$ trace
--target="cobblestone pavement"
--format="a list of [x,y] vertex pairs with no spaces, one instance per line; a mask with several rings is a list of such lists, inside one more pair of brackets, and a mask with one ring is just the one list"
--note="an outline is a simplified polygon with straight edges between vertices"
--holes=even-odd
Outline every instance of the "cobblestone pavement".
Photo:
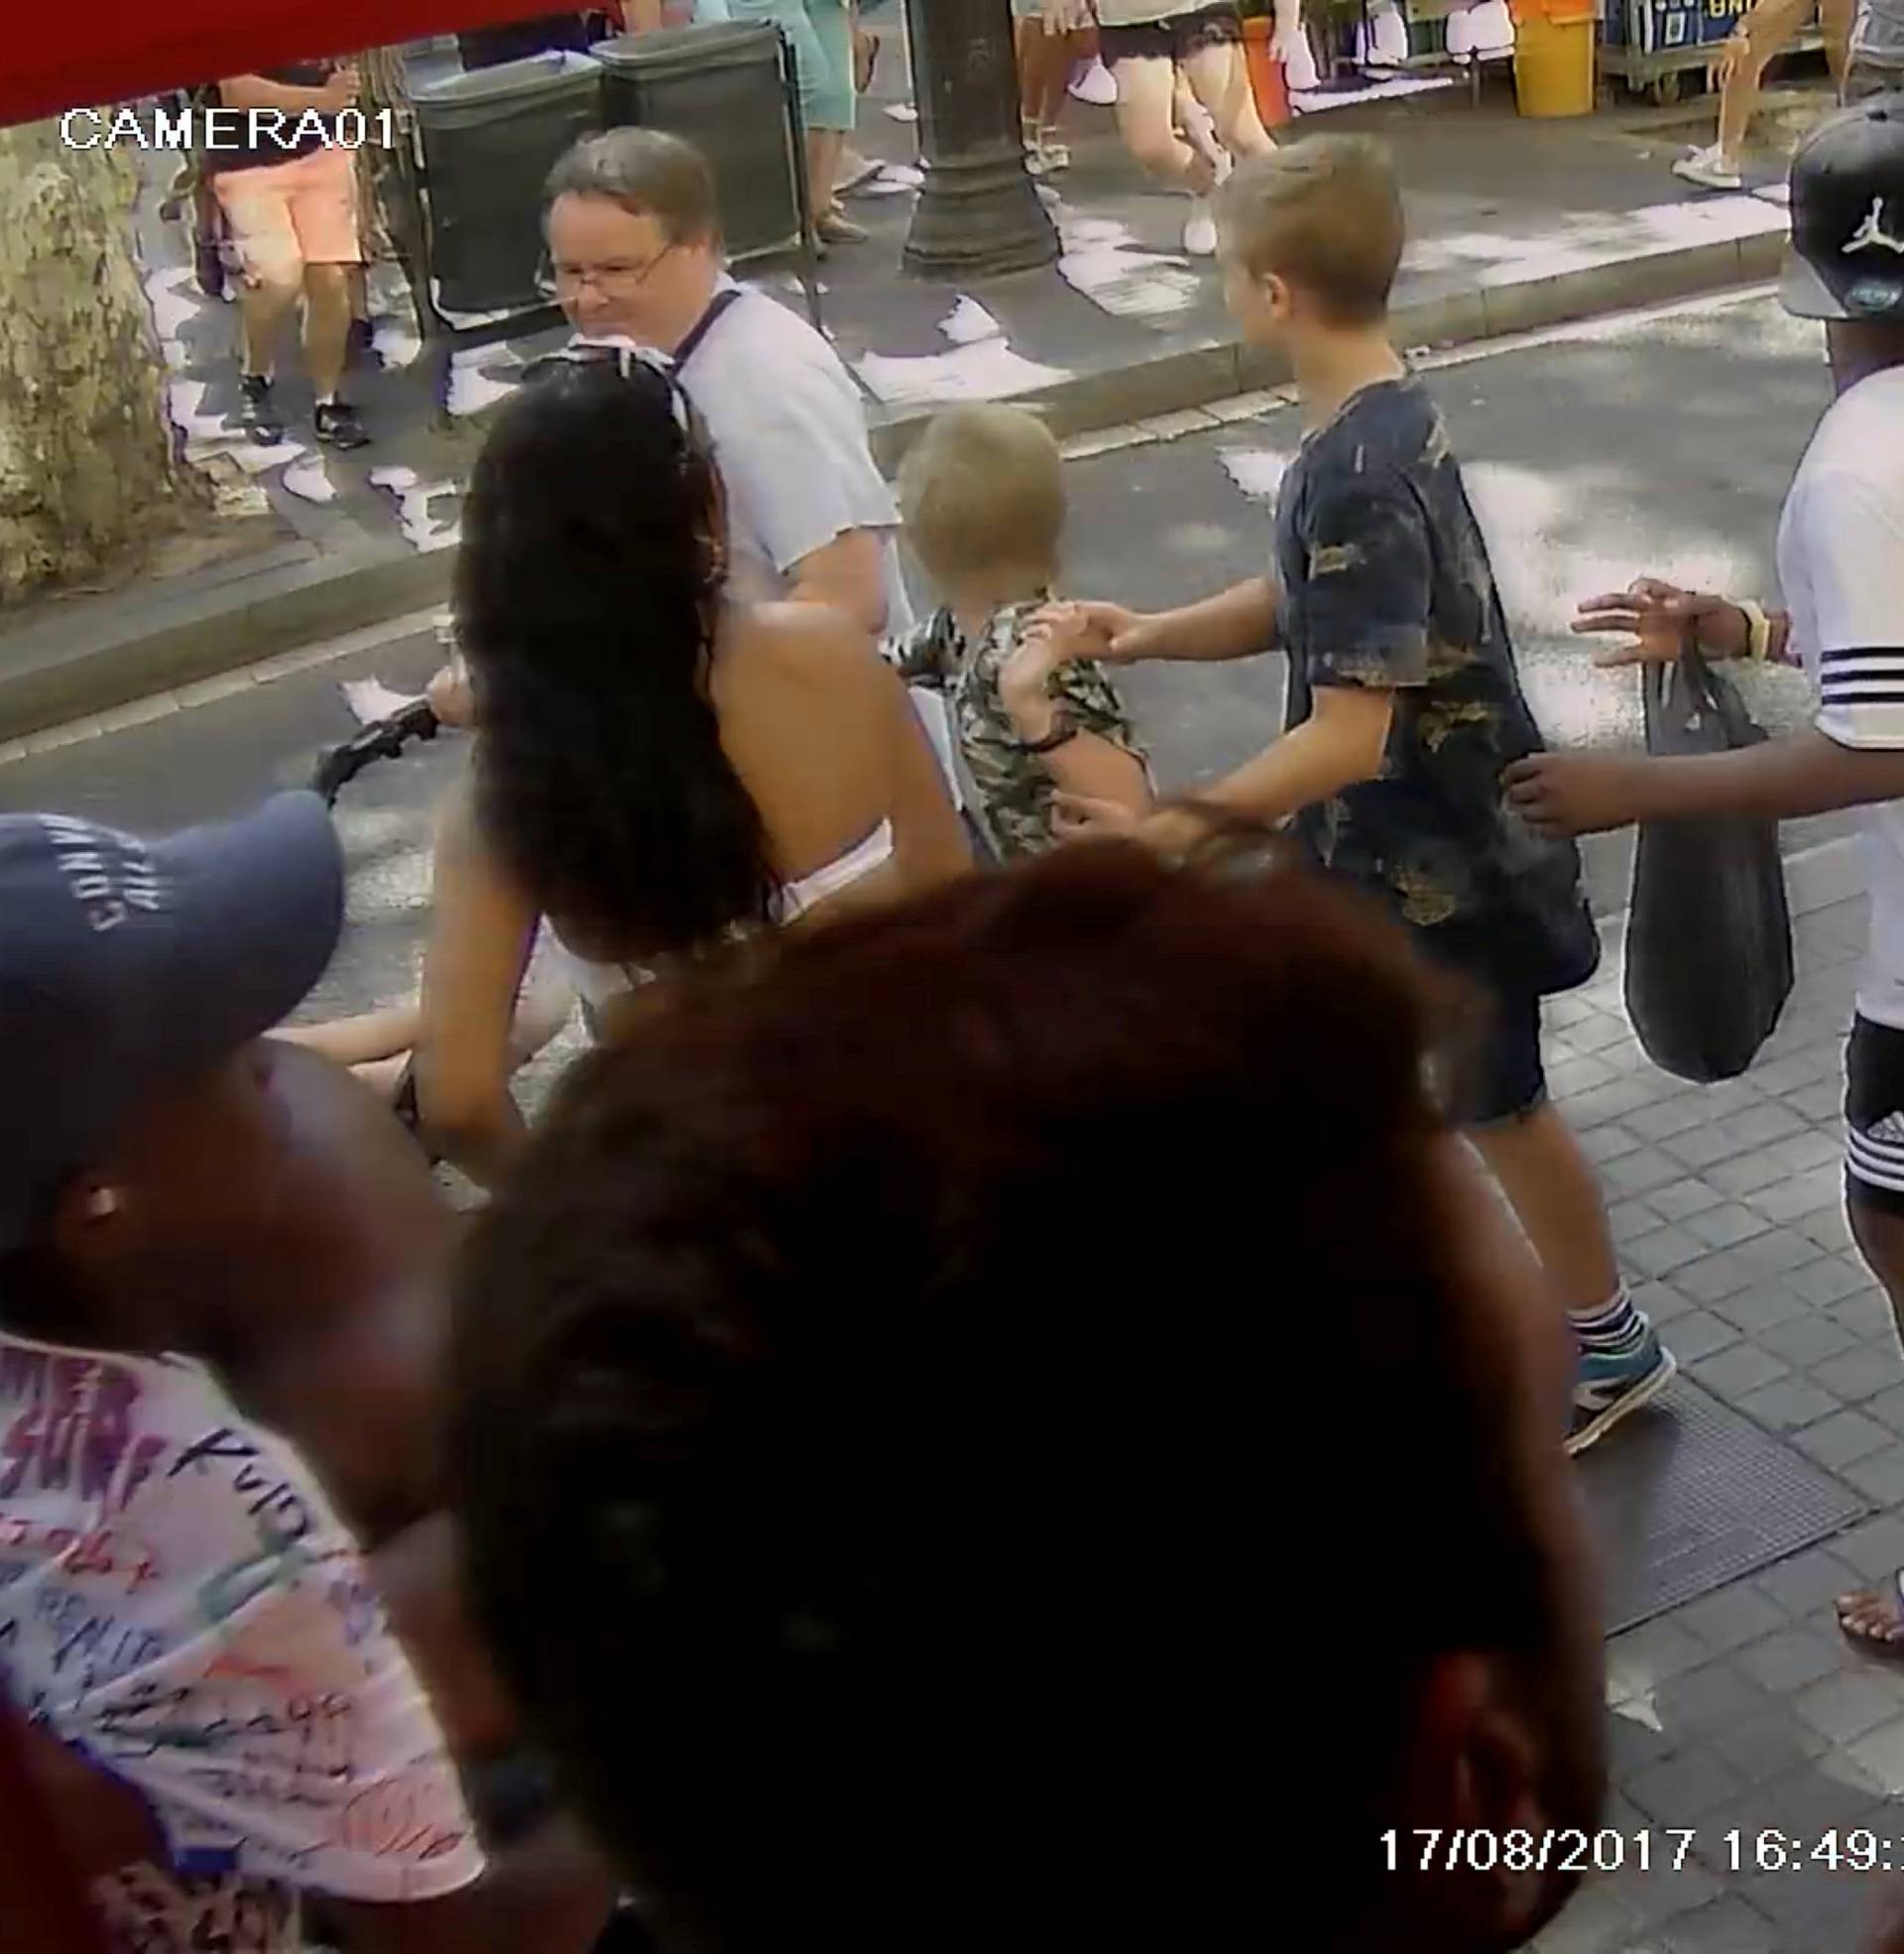
[[[1883,1665],[1857,1653],[1837,1633],[1832,1598],[1904,1565],[1904,1374],[1887,1306],[1851,1245],[1842,1209],[1839,1129],[1843,1045],[1865,924],[1861,897],[1798,919],[1800,978],[1779,1030],[1747,1076],[1713,1088],[1688,1087],[1652,1068],[1633,1039],[1621,1009],[1616,954],[1591,987],[1550,1004],[1548,1050],[1555,1092],[1604,1172],[1628,1275],[1689,1374],[1710,1392],[1864,1494],[1877,1517],[1612,1639],[1608,1649],[1608,1739],[1614,1791],[1603,1823],[1626,1836],[1623,1869],[1589,1883],[1538,1944],[1543,1954],[1697,1950],[1697,1954],[1851,1954],[1880,1882],[1808,1859],[1831,1829],[1870,1828],[1904,1874],[1904,1665]],[[1669,1830],[1697,1832],[1680,1872]],[[1760,1840],[1772,1832],[1789,1838],[1790,1866],[1774,1870],[1782,1848]],[[1650,1835],[1651,1871],[1639,1870],[1634,1834]]]

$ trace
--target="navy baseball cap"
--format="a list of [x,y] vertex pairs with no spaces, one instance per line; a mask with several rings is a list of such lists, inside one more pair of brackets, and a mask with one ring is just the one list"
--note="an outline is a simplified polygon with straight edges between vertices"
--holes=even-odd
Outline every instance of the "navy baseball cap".
[[1794,155],[1790,178],[1791,245],[1780,290],[1784,307],[1798,316],[1829,320],[1904,320],[1904,92],[1874,97],[1831,116],[1808,136]]
[[0,1251],[30,1239],[59,1183],[94,1161],[127,1119],[156,1097],[209,1069],[283,1020],[310,991],[333,954],[343,917],[344,874],[340,847],[323,801],[311,793],[280,794],[247,817],[148,841],[82,820],[47,813],[0,815],[0,1085],[11,1111],[0,1127]]

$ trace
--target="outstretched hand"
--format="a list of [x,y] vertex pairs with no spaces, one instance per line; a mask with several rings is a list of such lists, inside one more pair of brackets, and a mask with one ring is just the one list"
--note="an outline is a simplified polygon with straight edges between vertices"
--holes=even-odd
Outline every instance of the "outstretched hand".
[[1744,653],[1750,628],[1741,609],[1722,596],[1694,592],[1652,577],[1639,577],[1624,591],[1596,595],[1580,603],[1572,629],[1577,635],[1625,634],[1626,642],[1597,649],[1594,663],[1603,667],[1674,662],[1692,647],[1721,658],[1738,657]]

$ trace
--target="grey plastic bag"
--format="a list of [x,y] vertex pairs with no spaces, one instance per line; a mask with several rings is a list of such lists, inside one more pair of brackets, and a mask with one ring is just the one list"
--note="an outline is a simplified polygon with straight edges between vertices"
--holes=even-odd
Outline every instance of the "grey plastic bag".
[[[1657,1066],[1689,1080],[1709,1083],[1741,1074],[1775,1027],[1793,985],[1794,967],[1789,911],[1775,820],[1727,816],[1642,823],[1636,838],[1624,970],[1624,1002],[1639,1041]],[[1749,746],[1765,739],[1730,680],[1692,652],[1675,663],[1642,668],[1646,747],[1655,756],[1713,754]]]

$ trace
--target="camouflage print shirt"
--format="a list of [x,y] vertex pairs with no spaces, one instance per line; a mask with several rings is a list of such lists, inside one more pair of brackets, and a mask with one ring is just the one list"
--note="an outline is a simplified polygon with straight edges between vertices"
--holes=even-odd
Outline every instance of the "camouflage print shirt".
[[[980,640],[969,640],[949,610],[941,610],[908,641],[889,647],[889,655],[907,683],[943,694],[948,705],[968,806],[998,854],[1006,859],[1047,850],[1056,839],[1050,818],[1055,782],[1042,758],[1025,753],[1000,690],[1000,672],[1017,647],[1022,629],[1039,604],[1026,602],[996,612]],[[1143,761],[1122,701],[1100,665],[1087,659],[1058,667],[1052,683],[1064,717],[1082,731],[1100,736]]]
[[1352,684],[1393,689],[1394,715],[1381,773],[1302,811],[1296,829],[1321,863],[1370,889],[1437,953],[1516,987],[1547,993],[1584,981],[1598,960],[1598,938],[1580,887],[1580,858],[1573,842],[1537,836],[1504,802],[1500,777],[1507,764],[1544,746],[1522,688],[1488,551],[1438,410],[1421,384],[1411,377],[1364,389],[1307,440],[1280,487],[1275,536],[1280,639],[1289,656],[1288,726],[1310,716],[1316,686]]

